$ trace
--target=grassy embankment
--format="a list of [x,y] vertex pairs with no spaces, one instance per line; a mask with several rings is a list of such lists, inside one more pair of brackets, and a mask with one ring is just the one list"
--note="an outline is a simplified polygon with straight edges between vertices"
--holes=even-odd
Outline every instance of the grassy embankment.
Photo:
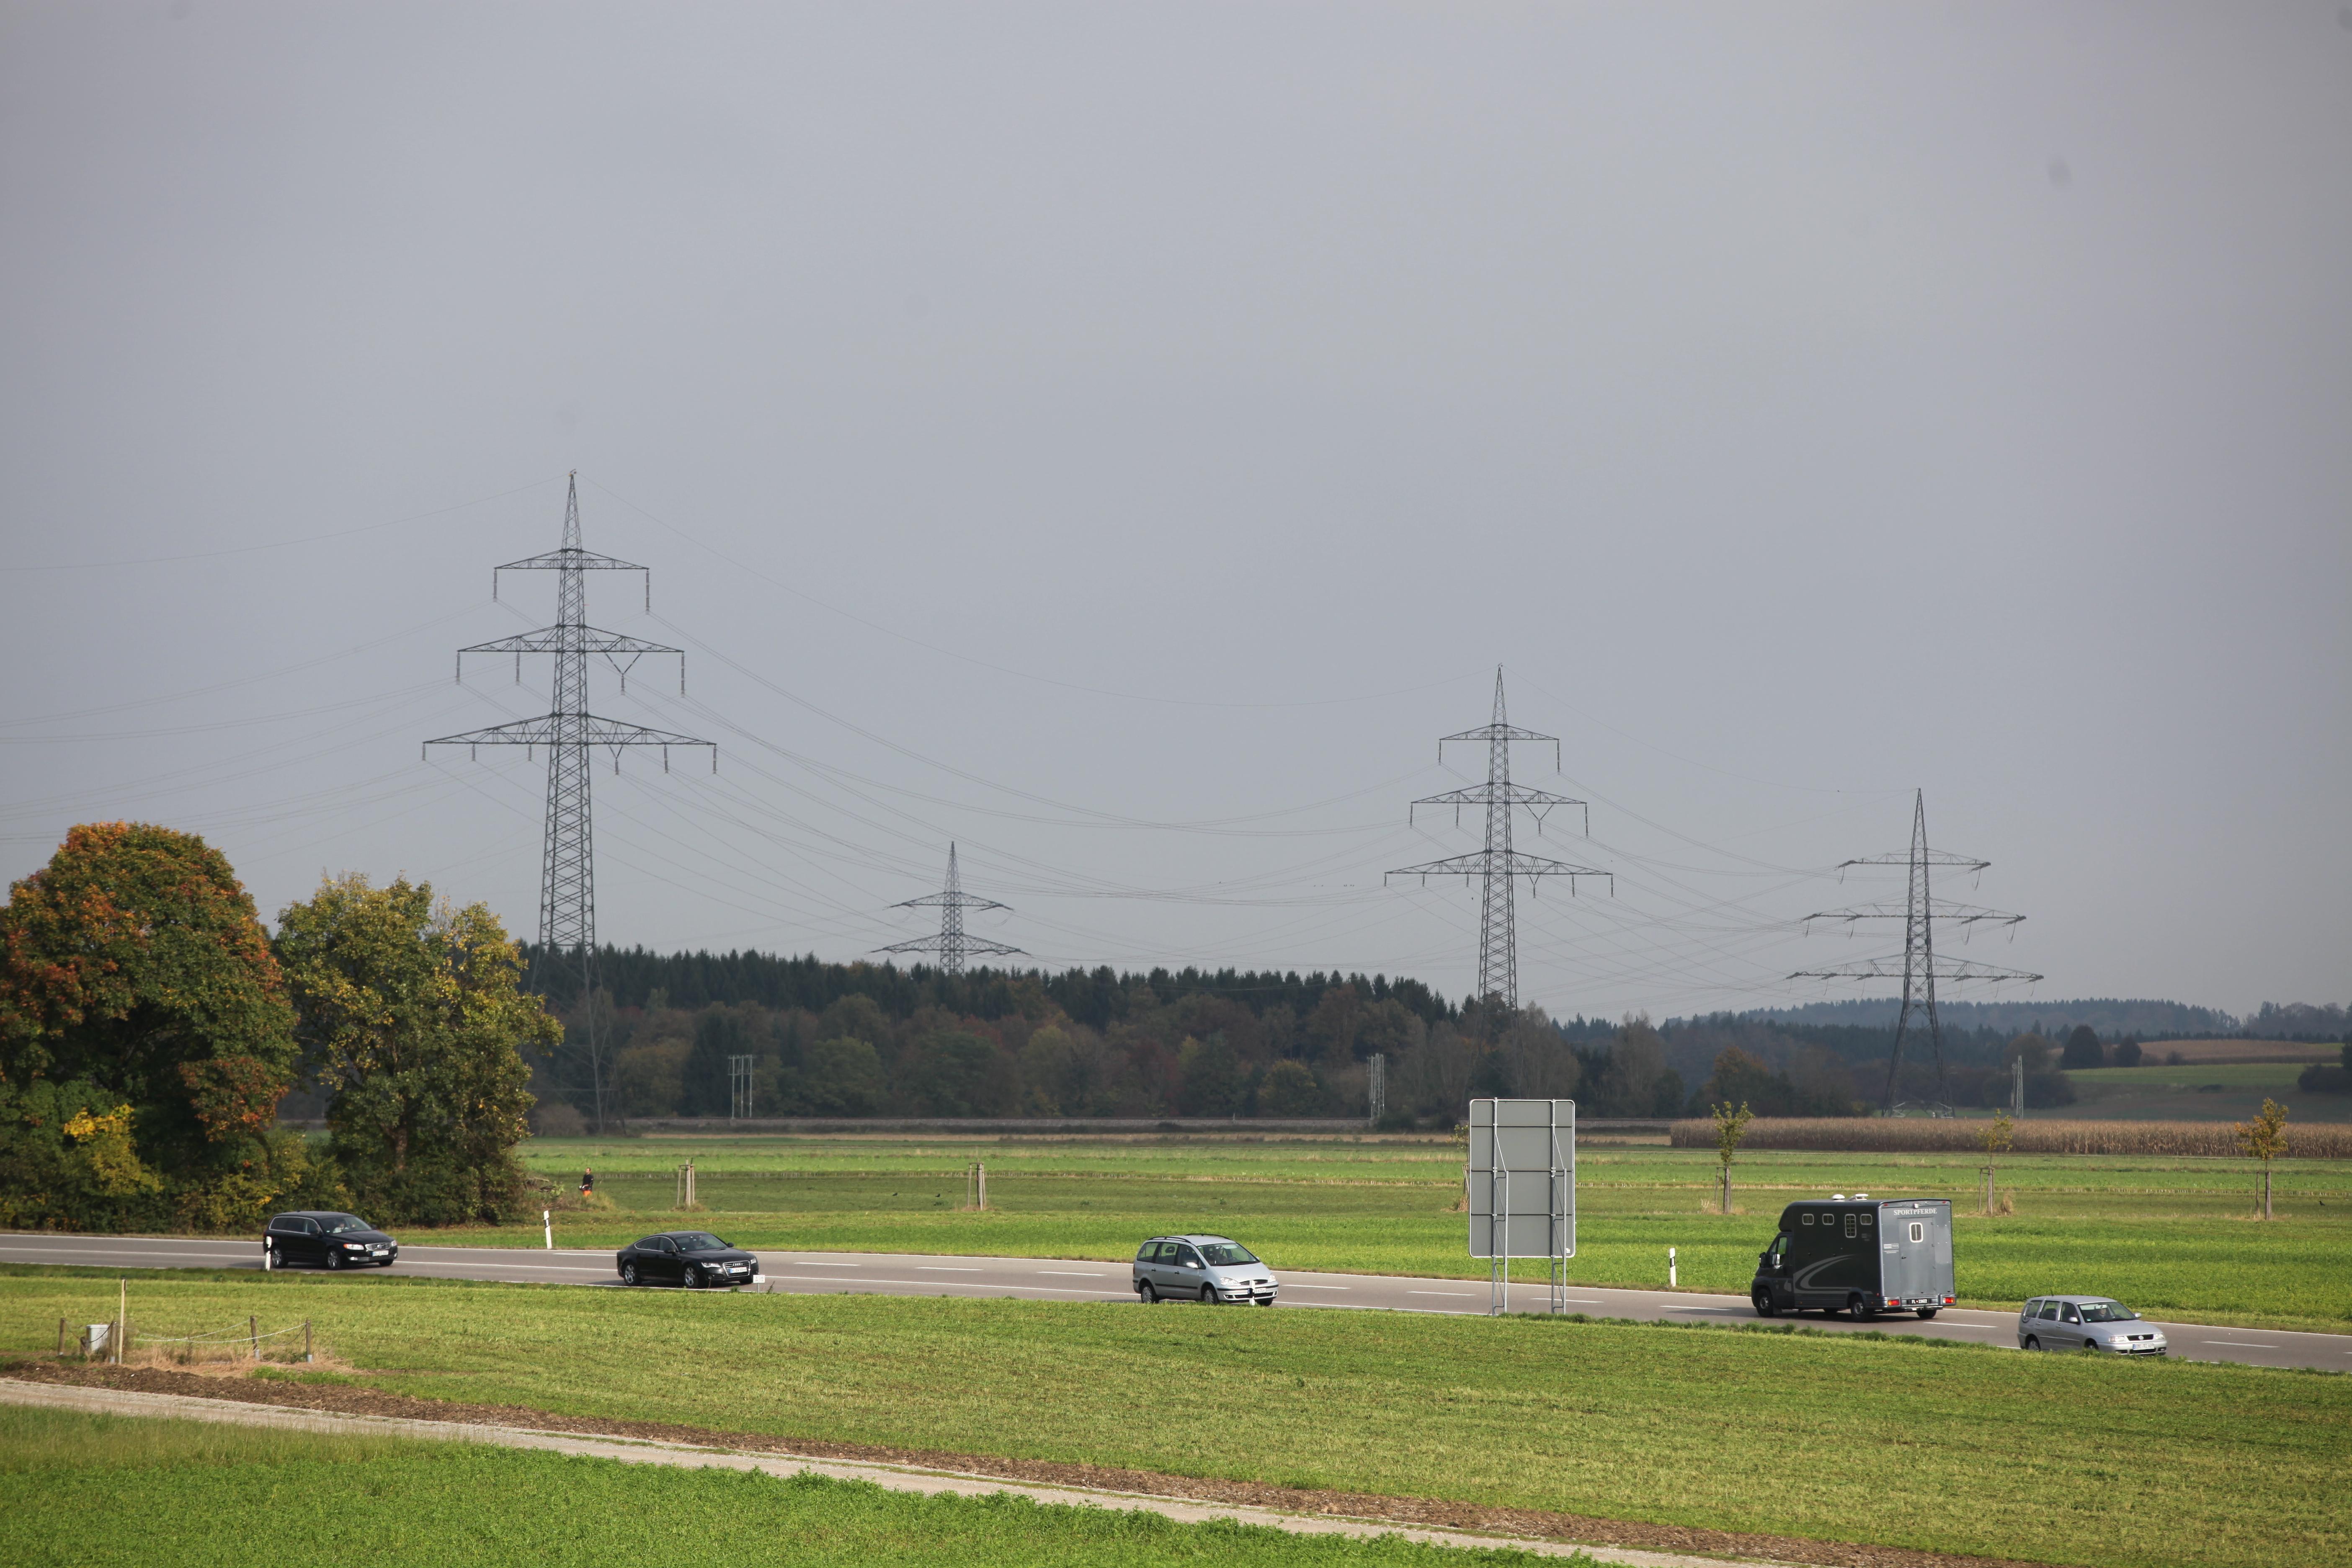
[[[260,1318],[264,1327],[309,1316],[359,1383],[433,1397],[835,1441],[1063,1461],[2116,1568],[2249,1568],[2352,1561],[2352,1516],[2342,1508],[2340,1479],[2352,1454],[2352,1378],[2200,1363],[2140,1363],[2037,1357],[1909,1339],[1393,1314],[1169,1310],[1012,1301],[585,1290],[310,1274],[134,1279],[132,1317],[153,1332]],[[89,1321],[112,1307],[112,1279],[12,1268],[0,1277],[0,1347],[46,1348],[59,1317]]]
[[[648,1230],[695,1222],[753,1247],[1126,1259],[1139,1238],[1165,1231],[1218,1231],[1244,1238],[1280,1268],[1477,1278],[1486,1267],[1466,1258],[1466,1219],[1458,1212],[1460,1154],[1444,1142],[942,1141],[649,1138],[535,1142],[525,1147],[531,1166],[569,1186],[590,1163],[613,1210],[557,1213],[559,1245],[618,1246]],[[1949,1197],[1957,1210],[1958,1288],[1964,1303],[2010,1309],[2030,1295],[2062,1289],[2112,1294],[2151,1314],[2250,1326],[2352,1331],[2352,1162],[2280,1161],[2276,1222],[2252,1219],[2257,1174],[2252,1161],[2124,1156],[2008,1156],[1997,1173],[2017,1212],[1993,1219],[1975,1215],[1981,1156],[1750,1152],[1735,1166],[1735,1215],[1717,1215],[1711,1152],[1588,1144],[1580,1153],[1578,1283],[1659,1289],[1665,1283],[1665,1247],[1677,1247],[1685,1289],[1742,1293],[1785,1202],[1837,1192]],[[534,1226],[412,1235],[409,1239],[537,1246],[541,1232]],[[989,1163],[990,1213],[961,1213],[963,1163],[977,1156]],[[703,1210],[688,1216],[674,1207],[672,1167],[693,1157]]]
[[292,1563],[412,1562],[447,1565],[701,1563],[815,1568],[826,1564],[1109,1565],[1196,1561],[1275,1568],[1457,1568],[1538,1563],[1528,1553],[1446,1551],[1391,1540],[1360,1542],[1224,1524],[1181,1525],[1147,1512],[1038,1505],[1020,1498],[920,1498],[861,1483],[661,1467],[459,1444],[258,1430],[173,1420],[127,1419],[0,1406],[0,1560],[25,1568],[135,1564],[142,1568],[223,1568]]

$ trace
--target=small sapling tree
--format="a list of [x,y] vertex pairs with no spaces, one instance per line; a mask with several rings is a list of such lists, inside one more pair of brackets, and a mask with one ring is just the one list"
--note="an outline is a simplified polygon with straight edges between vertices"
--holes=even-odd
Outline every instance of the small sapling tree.
[[1721,1183],[1721,1212],[1727,1215],[1732,1212],[1730,1174],[1737,1150],[1753,1117],[1748,1102],[1743,1100],[1736,1109],[1727,1101],[1718,1102],[1711,1108],[1717,1137]]
[[2003,1110],[1997,1113],[1991,1122],[1978,1131],[1978,1138],[1988,1157],[1985,1176],[1983,1211],[1988,1216],[1995,1213],[1995,1159],[2013,1148],[2013,1123],[2010,1111]]
[[2284,1127],[2288,1110],[2266,1097],[2260,1112],[2251,1122],[2237,1124],[2235,1129],[2242,1153],[2263,1163],[2263,1215],[2265,1221],[2272,1219],[2272,1162],[2288,1151]]

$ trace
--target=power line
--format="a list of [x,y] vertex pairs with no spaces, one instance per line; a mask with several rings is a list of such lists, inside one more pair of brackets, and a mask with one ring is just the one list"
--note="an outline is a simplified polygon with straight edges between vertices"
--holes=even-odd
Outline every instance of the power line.
[[1578,876],[1611,877],[1608,872],[1514,851],[1510,812],[1515,805],[1530,809],[1540,828],[1545,812],[1562,805],[1585,807],[1584,802],[1511,784],[1508,749],[1513,741],[1553,741],[1559,760],[1559,738],[1512,727],[1507,721],[1503,673],[1497,667],[1492,718],[1488,725],[1440,738],[1440,756],[1445,742],[1484,741],[1488,746],[1489,767],[1486,784],[1425,798],[1413,803],[1454,805],[1479,804],[1486,806],[1486,843],[1481,851],[1401,868],[1387,875],[1445,875],[1479,876],[1482,885],[1479,997],[1508,1008],[1517,1006],[1515,879],[1526,878],[1533,887],[1544,876],[1567,877],[1572,890]]
[[649,569],[583,550],[574,475],[568,489],[561,548],[493,568],[493,598],[499,572],[551,570],[558,574],[558,618],[553,626],[460,649],[457,658],[460,682],[465,654],[512,654],[519,676],[522,654],[548,654],[554,658],[551,705],[546,715],[426,741],[425,745],[519,745],[550,750],[539,935],[541,952],[577,963],[588,1021],[588,1051],[598,1131],[604,1126],[605,1086],[595,1022],[593,968],[595,947],[591,753],[599,747],[611,751],[616,773],[624,748],[658,747],[667,771],[670,747],[709,747],[716,771],[717,750],[711,742],[606,719],[588,711],[587,671],[590,654],[602,654],[625,681],[628,669],[647,653],[678,657],[680,689],[685,689],[682,650],[593,628],[585,620],[585,574],[591,571],[637,571],[644,574],[649,609]]
[[2026,917],[1937,900],[1931,895],[1930,872],[1939,867],[1980,874],[1990,862],[1929,847],[1925,822],[1923,790],[1916,793],[1914,830],[1909,850],[1850,860],[1842,867],[1906,865],[1908,874],[1907,898],[1900,907],[1883,903],[1816,913],[1807,920],[1846,922],[1900,920],[1906,924],[1903,952],[1818,970],[1793,972],[1788,978],[1858,979],[1902,978],[1902,997],[1888,1068],[1884,1107],[1891,1113],[1895,1108],[1896,1081],[1905,1041],[1916,1012],[1924,1017],[1937,1071],[1937,1112],[1948,1115],[1939,1021],[1937,1011],[1937,984],[1978,982],[2040,982],[2043,975],[1964,961],[1937,960],[1934,950],[1934,927],[1938,921],[1969,928],[1987,922],[2012,929]]
[[968,956],[1024,955],[1024,950],[969,935],[965,929],[966,910],[1007,910],[1009,906],[961,891],[956,846],[950,844],[945,887],[941,892],[903,901],[891,907],[910,909],[934,906],[940,910],[941,926],[937,936],[915,939],[874,950],[880,952],[899,953],[928,952],[937,954],[940,967],[947,974],[961,974]]

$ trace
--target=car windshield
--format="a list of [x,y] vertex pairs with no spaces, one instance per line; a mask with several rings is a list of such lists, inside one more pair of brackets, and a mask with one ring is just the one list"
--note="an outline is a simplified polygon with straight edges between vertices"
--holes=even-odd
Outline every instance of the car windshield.
[[1229,1242],[1202,1243],[1201,1249],[1206,1262],[1210,1267],[1232,1267],[1255,1264],[1260,1261],[1244,1247]]
[[320,1222],[322,1229],[329,1234],[364,1231],[373,1228],[363,1220],[355,1215],[345,1214],[333,1214],[320,1216]]
[[692,1252],[724,1250],[729,1249],[729,1244],[709,1233],[690,1233],[678,1235],[675,1238],[682,1251]]
[[2129,1310],[2118,1303],[2109,1301],[2086,1303],[2081,1306],[2081,1314],[2084,1321],[2091,1323],[2137,1321],[2137,1315]]

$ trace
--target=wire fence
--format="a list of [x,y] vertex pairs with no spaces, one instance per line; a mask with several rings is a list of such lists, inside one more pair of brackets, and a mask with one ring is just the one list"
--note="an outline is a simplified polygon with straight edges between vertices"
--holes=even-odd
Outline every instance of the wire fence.
[[[310,1363],[315,1355],[313,1327],[310,1319],[268,1331],[260,1330],[257,1318],[248,1317],[247,1323],[184,1334],[163,1334],[140,1328],[135,1334],[126,1318],[89,1325],[72,1341],[81,1355],[121,1364],[142,1351],[152,1358],[186,1364],[205,1361],[247,1361],[257,1363],[268,1359]],[[58,1353],[68,1353],[69,1319],[59,1319]],[[299,1356],[294,1350],[295,1336],[300,1337]]]

